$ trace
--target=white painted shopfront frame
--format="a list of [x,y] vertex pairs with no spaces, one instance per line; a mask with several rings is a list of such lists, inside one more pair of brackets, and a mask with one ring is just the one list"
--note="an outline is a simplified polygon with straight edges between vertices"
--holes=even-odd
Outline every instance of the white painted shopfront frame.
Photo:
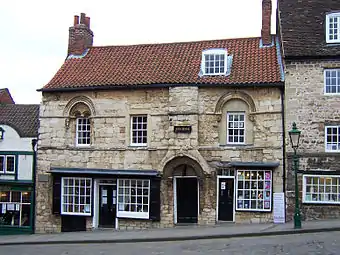
[[173,187],[174,205],[174,224],[177,224],[177,179],[182,178],[195,178],[197,182],[197,202],[198,206],[197,211],[197,218],[198,220],[200,205],[200,193],[199,184],[199,180],[197,176],[174,176],[173,179]]
[[235,216],[236,212],[235,209],[236,193],[236,189],[235,176],[227,176],[219,175],[217,176],[216,195],[217,195],[216,200],[217,201],[216,206],[216,219],[217,223],[219,221],[218,217],[219,211],[219,180],[222,179],[233,179],[234,185],[233,205],[233,221],[231,222],[235,222]]

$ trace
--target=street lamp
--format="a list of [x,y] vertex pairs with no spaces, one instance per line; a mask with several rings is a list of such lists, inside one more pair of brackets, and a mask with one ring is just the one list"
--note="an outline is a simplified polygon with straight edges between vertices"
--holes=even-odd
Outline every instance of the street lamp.
[[293,124],[292,130],[289,131],[289,134],[291,145],[294,151],[294,155],[293,159],[295,175],[295,204],[294,223],[294,228],[296,229],[300,229],[301,227],[301,216],[299,206],[299,195],[298,180],[297,176],[298,170],[298,164],[297,149],[299,145],[300,135],[301,131],[297,129],[296,123],[294,121]]

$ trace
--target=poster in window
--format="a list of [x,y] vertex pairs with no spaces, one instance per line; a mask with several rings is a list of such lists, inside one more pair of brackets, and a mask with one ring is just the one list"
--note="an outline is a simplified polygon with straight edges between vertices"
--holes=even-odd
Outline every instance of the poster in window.
[[12,211],[16,210],[15,209],[15,204],[13,203],[9,203],[11,204],[7,204],[7,210]]
[[266,190],[270,190],[270,183],[271,182],[267,181],[265,183],[265,188]]
[[238,208],[243,209],[243,205],[242,200],[238,200]]
[[84,209],[85,213],[90,213],[90,205],[85,205],[85,208]]
[[1,209],[2,214],[5,214],[6,212],[6,204],[2,204],[2,211]]
[[269,209],[270,207],[270,202],[269,201],[265,201],[264,204],[264,209]]
[[265,180],[271,180],[271,177],[270,172],[266,172],[265,175]]
[[265,194],[265,198],[263,199],[267,200],[270,200],[270,191],[266,191]]

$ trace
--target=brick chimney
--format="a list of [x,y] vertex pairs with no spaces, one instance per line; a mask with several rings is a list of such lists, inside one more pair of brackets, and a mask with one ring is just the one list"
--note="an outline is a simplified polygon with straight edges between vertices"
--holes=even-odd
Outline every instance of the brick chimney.
[[272,5],[272,1],[270,0],[262,0],[262,23],[261,36],[263,45],[268,45],[272,43],[271,32],[271,17]]
[[83,54],[86,49],[93,45],[93,33],[90,28],[90,19],[91,18],[87,17],[85,13],[81,13],[79,21],[79,16],[74,16],[74,24],[73,26],[69,28],[69,36],[68,51],[68,55],[79,55]]

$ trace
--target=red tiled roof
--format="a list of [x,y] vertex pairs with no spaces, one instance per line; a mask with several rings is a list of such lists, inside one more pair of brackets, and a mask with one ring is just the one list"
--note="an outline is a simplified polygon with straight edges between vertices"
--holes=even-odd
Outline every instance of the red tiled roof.
[[8,89],[6,88],[2,88],[4,89],[0,89],[0,104],[15,104],[15,103]]
[[[74,58],[66,60],[60,69],[48,84],[44,86],[43,90],[72,88],[135,85],[170,84],[221,84],[274,83],[281,82],[281,75],[275,43],[273,47],[260,47],[260,38],[246,38],[242,39],[233,39],[177,43],[119,46],[91,47],[85,57],[81,58]],[[228,55],[233,55],[231,74],[228,76],[199,76],[202,53],[203,50],[212,48],[226,48],[228,51]]]

